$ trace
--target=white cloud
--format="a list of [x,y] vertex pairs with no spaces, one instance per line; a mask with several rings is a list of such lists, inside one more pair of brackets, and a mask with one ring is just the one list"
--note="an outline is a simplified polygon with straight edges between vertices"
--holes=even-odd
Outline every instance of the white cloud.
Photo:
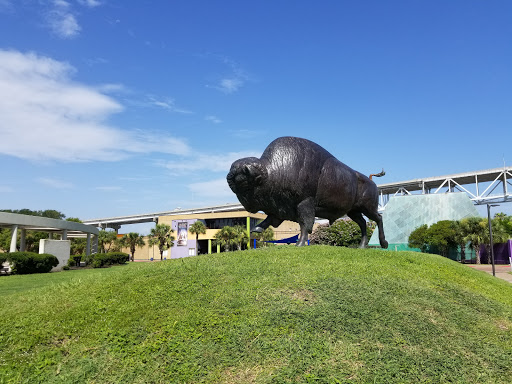
[[38,177],[37,182],[45,186],[57,189],[71,189],[74,187],[72,183],[64,181],[59,179],[49,178],[39,178]]
[[112,192],[121,190],[122,188],[118,186],[101,186],[94,188],[96,190],[108,192]]
[[221,77],[214,85],[207,85],[207,86],[218,90],[226,94],[231,94],[236,92],[240,90],[246,83],[250,78],[248,74],[243,70],[239,66],[237,63],[227,57],[223,56],[214,56],[219,59],[230,68],[230,73]]
[[175,113],[189,114],[193,113],[191,111],[181,108],[177,107],[173,99],[163,99],[159,100],[153,96],[149,96],[149,104]]
[[78,0],[78,2],[82,5],[92,8],[96,7],[102,4],[100,1],[96,0]]
[[98,160],[103,161],[115,161],[134,153],[158,152],[184,155],[190,152],[188,145],[182,140],[173,137],[163,139],[157,133],[137,131],[125,131],[107,124],[106,120],[113,114],[121,112],[124,108],[116,100],[102,93],[98,89],[72,81],[70,77],[76,71],[68,64],[31,53],[26,54],[15,51],[0,50],[0,148],[0,153],[24,159],[37,160],[82,161]]
[[225,176],[224,178],[221,178],[205,182],[192,183],[188,185],[188,189],[197,197],[204,197],[219,199],[227,199],[236,200],[236,197],[229,187],[227,183]]
[[221,79],[221,80],[217,88],[225,93],[229,94],[237,92],[244,84],[243,78],[239,78],[235,77],[233,78],[229,78]]
[[179,175],[197,171],[206,170],[213,172],[228,172],[231,166],[234,161],[244,157],[255,157],[261,155],[254,152],[231,152],[229,153],[216,155],[200,154],[191,158],[184,159],[180,161],[171,161],[161,164],[166,168],[174,175]]
[[80,33],[81,28],[72,12],[71,6],[69,2],[62,0],[53,0],[53,8],[49,11],[47,21],[52,32],[59,37],[66,39],[75,37]]
[[211,122],[215,124],[219,124],[222,123],[222,120],[221,120],[217,117],[213,115],[209,115],[205,117],[205,120]]

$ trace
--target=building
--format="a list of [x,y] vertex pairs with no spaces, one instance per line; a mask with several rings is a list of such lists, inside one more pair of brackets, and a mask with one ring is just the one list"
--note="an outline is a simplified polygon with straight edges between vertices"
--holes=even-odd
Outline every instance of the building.
[[[240,225],[245,227],[250,234],[250,227],[253,227],[259,222],[265,219],[266,215],[262,213],[249,213],[240,205],[233,210],[225,211],[212,209],[209,213],[206,209],[169,212],[162,216],[158,216],[156,222],[160,224],[168,224],[174,231],[173,235],[175,238],[174,245],[168,250],[163,252],[163,258],[168,259],[180,258],[202,254],[206,254],[217,253],[222,251],[221,247],[213,242],[216,233],[225,226],[233,226]],[[300,233],[300,228],[297,223],[289,221],[285,221],[278,228],[274,228],[274,235],[276,240],[282,239],[294,236]],[[139,261],[160,259],[160,253],[157,246],[151,246],[147,245],[142,248],[137,248],[135,252],[134,258]],[[196,241],[196,235],[189,232],[190,226],[200,219],[205,225],[207,229],[205,234],[199,234]],[[127,253],[127,248],[123,250]],[[243,246],[246,248],[247,244]]]

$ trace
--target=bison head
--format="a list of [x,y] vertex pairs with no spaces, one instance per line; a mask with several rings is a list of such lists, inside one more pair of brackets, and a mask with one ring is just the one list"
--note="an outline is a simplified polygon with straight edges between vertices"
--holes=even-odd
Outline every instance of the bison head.
[[265,182],[267,178],[267,171],[260,159],[253,157],[249,157],[247,158],[239,159],[233,163],[227,177],[227,181],[230,188],[237,196],[240,201],[247,211],[254,213],[260,210],[257,193],[255,195],[255,190]]

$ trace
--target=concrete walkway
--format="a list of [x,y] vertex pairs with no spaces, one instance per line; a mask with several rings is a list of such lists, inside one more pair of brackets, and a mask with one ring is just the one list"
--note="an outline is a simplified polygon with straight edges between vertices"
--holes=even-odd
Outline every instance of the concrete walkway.
[[[512,283],[512,274],[508,273],[512,271],[510,265],[506,264],[508,265],[495,265],[495,275],[496,277]],[[492,265],[483,264],[479,265],[473,264],[467,264],[468,267],[482,271],[486,272],[492,275]]]

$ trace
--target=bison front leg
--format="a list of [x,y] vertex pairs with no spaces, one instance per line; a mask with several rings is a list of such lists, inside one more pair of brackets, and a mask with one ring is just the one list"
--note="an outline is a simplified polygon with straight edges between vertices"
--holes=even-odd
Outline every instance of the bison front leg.
[[267,218],[250,230],[253,232],[261,233],[270,226],[272,226],[276,228],[284,221],[271,215],[270,214]]
[[315,219],[315,204],[313,198],[309,198],[304,200],[299,204],[297,208],[298,218],[298,222],[300,226],[301,232],[299,240],[296,245],[298,246],[302,246],[306,245],[308,238],[308,234],[312,233],[314,223]]

